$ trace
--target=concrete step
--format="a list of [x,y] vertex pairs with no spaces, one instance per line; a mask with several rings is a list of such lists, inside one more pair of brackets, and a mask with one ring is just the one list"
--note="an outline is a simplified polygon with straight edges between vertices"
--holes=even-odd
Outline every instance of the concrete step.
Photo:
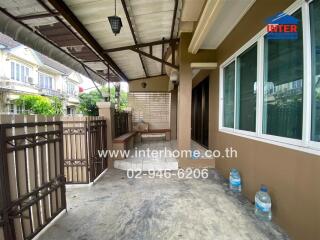
[[178,170],[178,164],[177,160],[170,159],[161,161],[157,160],[145,160],[147,159],[141,160],[135,160],[126,159],[122,160],[115,160],[114,163],[114,168],[124,170],[133,170],[137,171],[142,170],[142,171],[161,170]]

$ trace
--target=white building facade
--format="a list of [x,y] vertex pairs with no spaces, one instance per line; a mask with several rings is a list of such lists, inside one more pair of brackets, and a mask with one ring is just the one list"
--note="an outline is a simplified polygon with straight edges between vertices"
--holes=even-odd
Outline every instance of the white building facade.
[[80,74],[49,58],[27,47],[16,42],[6,35],[0,34],[0,113],[5,114],[18,114],[23,112],[22,108],[17,106],[15,102],[19,97],[20,95],[27,94],[40,95],[50,97],[57,96],[63,103],[63,107],[65,114],[72,115],[76,114],[76,111],[79,104],[79,95],[80,85],[83,81],[83,80]]

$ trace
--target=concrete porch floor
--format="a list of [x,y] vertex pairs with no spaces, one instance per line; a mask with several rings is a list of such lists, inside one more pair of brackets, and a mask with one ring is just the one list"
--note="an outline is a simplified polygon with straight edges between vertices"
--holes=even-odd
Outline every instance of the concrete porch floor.
[[[114,160],[114,168],[125,170],[133,170],[137,171],[140,170],[144,171],[157,170],[178,170],[178,160],[173,157],[159,157],[161,156],[156,157],[130,156],[129,158],[120,160]],[[173,151],[175,148],[175,141],[147,141],[142,143],[134,145],[138,152],[139,151],[154,150],[158,151],[166,149]],[[132,154],[134,153],[134,149],[132,149]]]
[[179,179],[175,176],[169,179],[159,178],[153,179],[144,176],[140,179],[128,179],[125,171],[113,169],[108,171],[104,177],[92,187],[72,188],[67,190],[67,196],[68,214],[63,216],[39,238],[43,240],[93,240],[97,239],[146,240],[159,239],[163,240],[174,239],[192,240],[199,239],[218,240],[222,239],[253,240],[271,239],[273,240],[288,239],[287,235],[281,231],[279,227],[272,223],[259,222],[253,215],[253,205],[244,198],[227,190],[227,186],[215,170],[210,170],[209,179]]
[[[133,170],[137,171],[141,170],[143,171],[158,170],[178,170],[178,160],[173,157],[159,157],[161,156],[155,157],[139,157],[130,155],[128,158],[120,160],[114,160],[114,168],[125,170]],[[158,151],[166,149],[172,152],[177,148],[177,141],[175,140],[167,141],[151,140],[146,140],[141,143],[135,145],[135,149],[138,151],[144,150],[145,152],[148,148],[150,150],[154,150]],[[204,159],[209,159],[214,161],[214,159],[206,158],[205,153],[206,149],[194,141],[191,141],[191,151],[199,150],[203,160]],[[132,154],[134,153],[134,149],[131,149]]]

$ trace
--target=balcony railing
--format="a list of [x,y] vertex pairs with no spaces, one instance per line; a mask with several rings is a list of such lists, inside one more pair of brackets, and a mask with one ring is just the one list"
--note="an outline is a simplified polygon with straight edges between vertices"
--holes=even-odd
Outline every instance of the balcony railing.
[[39,93],[47,96],[55,96],[61,98],[66,98],[67,94],[66,96],[66,93],[56,90],[51,89],[39,88]]
[[[78,94],[76,92],[74,93],[68,93],[64,91],[51,89],[42,88],[38,85],[36,84],[32,84],[28,82],[25,82],[8,79],[0,79],[0,89],[11,90],[21,91],[22,90],[18,88],[21,87],[26,87],[30,89],[37,91],[33,93],[36,93],[47,96],[55,96],[61,98],[78,98]],[[23,91],[28,92],[28,90],[26,89]]]
[[33,85],[27,82],[18,81],[12,80],[1,80],[0,83],[0,88],[7,89],[16,90],[16,87],[25,87],[37,89],[36,85]]

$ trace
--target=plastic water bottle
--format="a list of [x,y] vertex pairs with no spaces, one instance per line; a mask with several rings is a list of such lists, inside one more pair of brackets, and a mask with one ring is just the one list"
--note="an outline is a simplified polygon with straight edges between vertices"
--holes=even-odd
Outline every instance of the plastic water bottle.
[[234,168],[232,168],[229,175],[229,186],[230,190],[232,190],[234,192],[241,192],[242,189],[241,184],[241,179],[240,174],[238,170]]
[[268,189],[265,185],[261,185],[260,189],[261,190],[257,192],[255,196],[255,214],[260,220],[265,221],[271,221],[272,217],[271,206],[271,199],[269,194],[268,193]]

